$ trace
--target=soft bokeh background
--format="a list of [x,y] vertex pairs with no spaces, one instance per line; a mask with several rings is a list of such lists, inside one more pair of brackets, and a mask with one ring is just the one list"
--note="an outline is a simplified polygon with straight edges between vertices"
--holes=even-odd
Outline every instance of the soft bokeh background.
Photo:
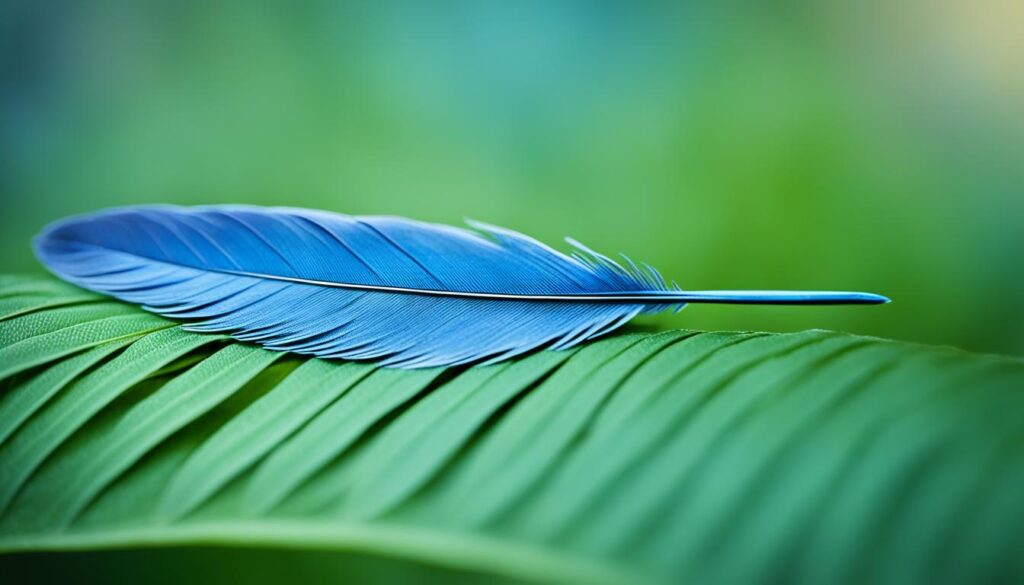
[[23,2],[0,2],[0,271],[39,271],[27,244],[39,227],[63,215],[147,201],[191,204],[227,202],[305,206],[356,214],[394,214],[453,224],[469,217],[521,230],[552,243],[569,234],[600,250],[646,260],[687,288],[857,288],[889,294],[892,306],[835,308],[693,307],[678,315],[655,318],[659,327],[788,330],[821,327],[1012,354],[1024,353],[1024,7],[1020,0],[901,0],[757,2],[496,2]]

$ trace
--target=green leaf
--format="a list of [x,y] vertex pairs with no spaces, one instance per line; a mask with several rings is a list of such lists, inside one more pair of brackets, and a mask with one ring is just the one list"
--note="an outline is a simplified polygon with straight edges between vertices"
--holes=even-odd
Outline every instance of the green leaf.
[[284,355],[214,336],[191,333],[137,309],[99,299],[46,279],[1,277],[0,285],[0,552],[13,553],[208,544],[330,551],[340,560],[359,553],[495,576],[559,583],[684,581],[695,582],[1012,582],[1024,577],[1024,498],[1024,361],[822,331],[787,334],[670,332],[615,335],[568,352],[543,352],[493,366],[407,371]]
[[51,367],[44,369],[35,375],[18,381],[17,385],[0,396],[0,445],[19,426],[65,385],[72,381],[113,352],[118,350],[132,342],[138,337],[128,337],[104,344],[66,359]]
[[110,303],[70,307],[28,314],[11,320],[5,324],[0,337],[0,380],[31,368],[91,347],[138,336],[151,331],[168,328],[171,324],[155,316],[144,313],[133,312],[131,307]]

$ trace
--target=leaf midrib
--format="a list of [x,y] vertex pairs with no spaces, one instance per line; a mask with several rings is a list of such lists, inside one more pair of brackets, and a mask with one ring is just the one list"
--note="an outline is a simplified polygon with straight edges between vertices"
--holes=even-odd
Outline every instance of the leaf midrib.
[[411,560],[458,569],[471,570],[540,582],[601,584],[650,583],[652,577],[630,571],[618,565],[580,556],[566,550],[545,548],[477,532],[463,533],[402,524],[366,523],[343,521],[333,518],[328,521],[314,521],[283,518],[268,518],[258,520],[186,522],[163,526],[141,526],[85,531],[72,530],[59,533],[0,537],[0,554],[28,551],[64,551],[208,545],[302,548],[363,553]]

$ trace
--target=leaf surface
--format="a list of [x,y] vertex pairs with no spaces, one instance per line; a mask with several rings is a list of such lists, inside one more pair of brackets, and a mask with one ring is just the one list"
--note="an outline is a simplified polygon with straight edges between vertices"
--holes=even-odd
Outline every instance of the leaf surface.
[[587,583],[673,580],[720,582],[1012,581],[1024,573],[1024,503],[1019,496],[1024,464],[1024,362],[823,331],[788,334],[671,332],[614,335],[569,351],[543,352],[501,364],[468,368],[401,370],[281,354],[212,335],[187,332],[162,319],[46,281],[4,277],[0,300],[23,310],[0,322],[3,379],[0,383],[0,548],[6,552],[208,543],[354,551],[532,580]]

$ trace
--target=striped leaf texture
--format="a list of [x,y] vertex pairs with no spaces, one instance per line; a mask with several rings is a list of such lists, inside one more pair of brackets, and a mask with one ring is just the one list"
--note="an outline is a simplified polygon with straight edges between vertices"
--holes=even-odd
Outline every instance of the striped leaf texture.
[[560,583],[753,582],[804,583],[1019,582],[1024,576],[1024,361],[824,331],[783,334],[676,331],[620,334],[565,351],[549,351],[491,366],[400,370],[278,353],[215,335],[186,332],[170,321],[46,278],[2,277],[0,292],[0,561],[34,552],[201,545],[358,553],[494,578]]

